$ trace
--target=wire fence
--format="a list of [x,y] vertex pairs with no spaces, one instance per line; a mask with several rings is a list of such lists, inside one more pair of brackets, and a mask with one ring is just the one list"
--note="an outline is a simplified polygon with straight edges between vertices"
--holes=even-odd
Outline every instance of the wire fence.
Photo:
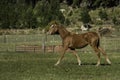
[[[33,35],[1,35],[0,38],[0,50],[1,52],[5,51],[12,52],[37,52],[41,53],[52,52],[59,52],[61,49],[62,41],[60,37],[61,36],[56,35],[52,35],[40,34],[37,34]],[[118,37],[102,37],[101,40],[101,45],[105,50],[106,51],[112,52],[113,51],[120,52],[120,36],[116,36]],[[86,47],[81,49],[78,49],[78,51],[87,52],[91,52],[93,51],[91,47],[89,46]]]

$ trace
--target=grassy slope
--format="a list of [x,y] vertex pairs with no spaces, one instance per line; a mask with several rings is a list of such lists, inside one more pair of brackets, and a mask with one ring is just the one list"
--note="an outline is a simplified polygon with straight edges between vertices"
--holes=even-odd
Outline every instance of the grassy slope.
[[113,64],[111,66],[107,65],[104,64],[106,64],[103,57],[102,58],[102,65],[98,67],[95,67],[95,65],[97,58],[95,54],[87,53],[89,54],[83,53],[85,54],[79,53],[79,55],[81,58],[82,62],[82,66],[78,66],[75,57],[71,54],[66,54],[64,59],[59,66],[55,67],[54,64],[56,62],[59,55],[57,54],[44,54],[26,53],[0,53],[0,80],[119,80],[120,78],[119,76],[120,72],[120,54],[116,53],[110,54],[109,55]]

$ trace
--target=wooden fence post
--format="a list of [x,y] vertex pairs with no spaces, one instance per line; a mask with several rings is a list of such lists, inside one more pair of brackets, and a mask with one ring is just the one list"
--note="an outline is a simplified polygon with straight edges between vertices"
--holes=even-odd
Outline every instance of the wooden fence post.
[[42,41],[43,42],[42,45],[43,53],[47,52],[46,51],[46,44],[47,38],[47,34],[44,34],[44,38],[43,36]]
[[[55,45],[52,44],[52,49],[54,54],[54,51]],[[55,38],[54,40],[55,35],[53,35],[53,39],[52,43],[53,43],[55,42]]]
[[53,54],[55,51],[54,52],[55,49],[55,45],[53,45],[52,48]]
[[45,45],[44,36],[42,39],[42,48],[44,54],[45,52]]
[[7,36],[5,35],[3,35],[4,39],[4,43],[7,43]]

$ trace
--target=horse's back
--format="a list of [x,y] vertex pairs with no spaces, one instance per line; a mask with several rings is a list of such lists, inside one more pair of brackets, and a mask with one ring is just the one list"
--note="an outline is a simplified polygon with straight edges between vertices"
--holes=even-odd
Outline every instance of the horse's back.
[[98,34],[95,32],[86,32],[88,33],[78,34],[71,34],[68,36],[63,40],[64,42],[63,41],[64,45],[69,45],[69,47],[74,48],[82,48],[86,46],[92,42],[94,42],[94,41],[99,39]]
[[96,32],[89,32],[88,35],[90,35],[94,37],[99,37],[99,34]]
[[98,36],[98,33],[94,32],[86,32],[88,33],[83,33],[83,35],[94,36]]
[[94,32],[86,32],[88,33],[84,33],[83,35],[85,39],[91,41],[91,40],[95,40],[99,39],[99,37],[98,33]]
[[75,43],[80,45],[84,46],[83,45],[91,44],[91,43],[99,40],[99,35],[95,32],[88,32],[86,33],[73,35],[73,41],[77,42]]

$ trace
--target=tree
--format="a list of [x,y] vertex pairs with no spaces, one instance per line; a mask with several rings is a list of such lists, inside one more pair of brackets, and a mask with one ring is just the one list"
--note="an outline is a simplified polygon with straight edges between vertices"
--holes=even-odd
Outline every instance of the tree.
[[59,0],[49,0],[51,1],[41,0],[43,1],[39,1],[36,5],[34,9],[34,14],[35,14],[37,18],[38,26],[43,27],[47,25],[49,25],[47,24],[53,20],[57,20],[63,23],[64,22],[64,18],[63,14],[59,11],[60,9],[60,5]]
[[78,7],[79,9],[81,0],[73,0],[73,2],[72,6],[74,7]]
[[0,11],[1,9],[0,14],[0,27],[6,29],[6,28],[10,28],[14,27],[15,24],[17,20],[16,15],[17,17],[15,9],[16,5],[14,4],[15,0],[10,1],[8,0],[1,0],[0,3]]
[[23,18],[22,18],[25,24],[23,26],[26,28],[36,28],[37,27],[36,23],[37,25],[36,17],[34,16],[32,7],[31,7],[27,8],[27,9],[25,13],[22,14],[24,14]]

